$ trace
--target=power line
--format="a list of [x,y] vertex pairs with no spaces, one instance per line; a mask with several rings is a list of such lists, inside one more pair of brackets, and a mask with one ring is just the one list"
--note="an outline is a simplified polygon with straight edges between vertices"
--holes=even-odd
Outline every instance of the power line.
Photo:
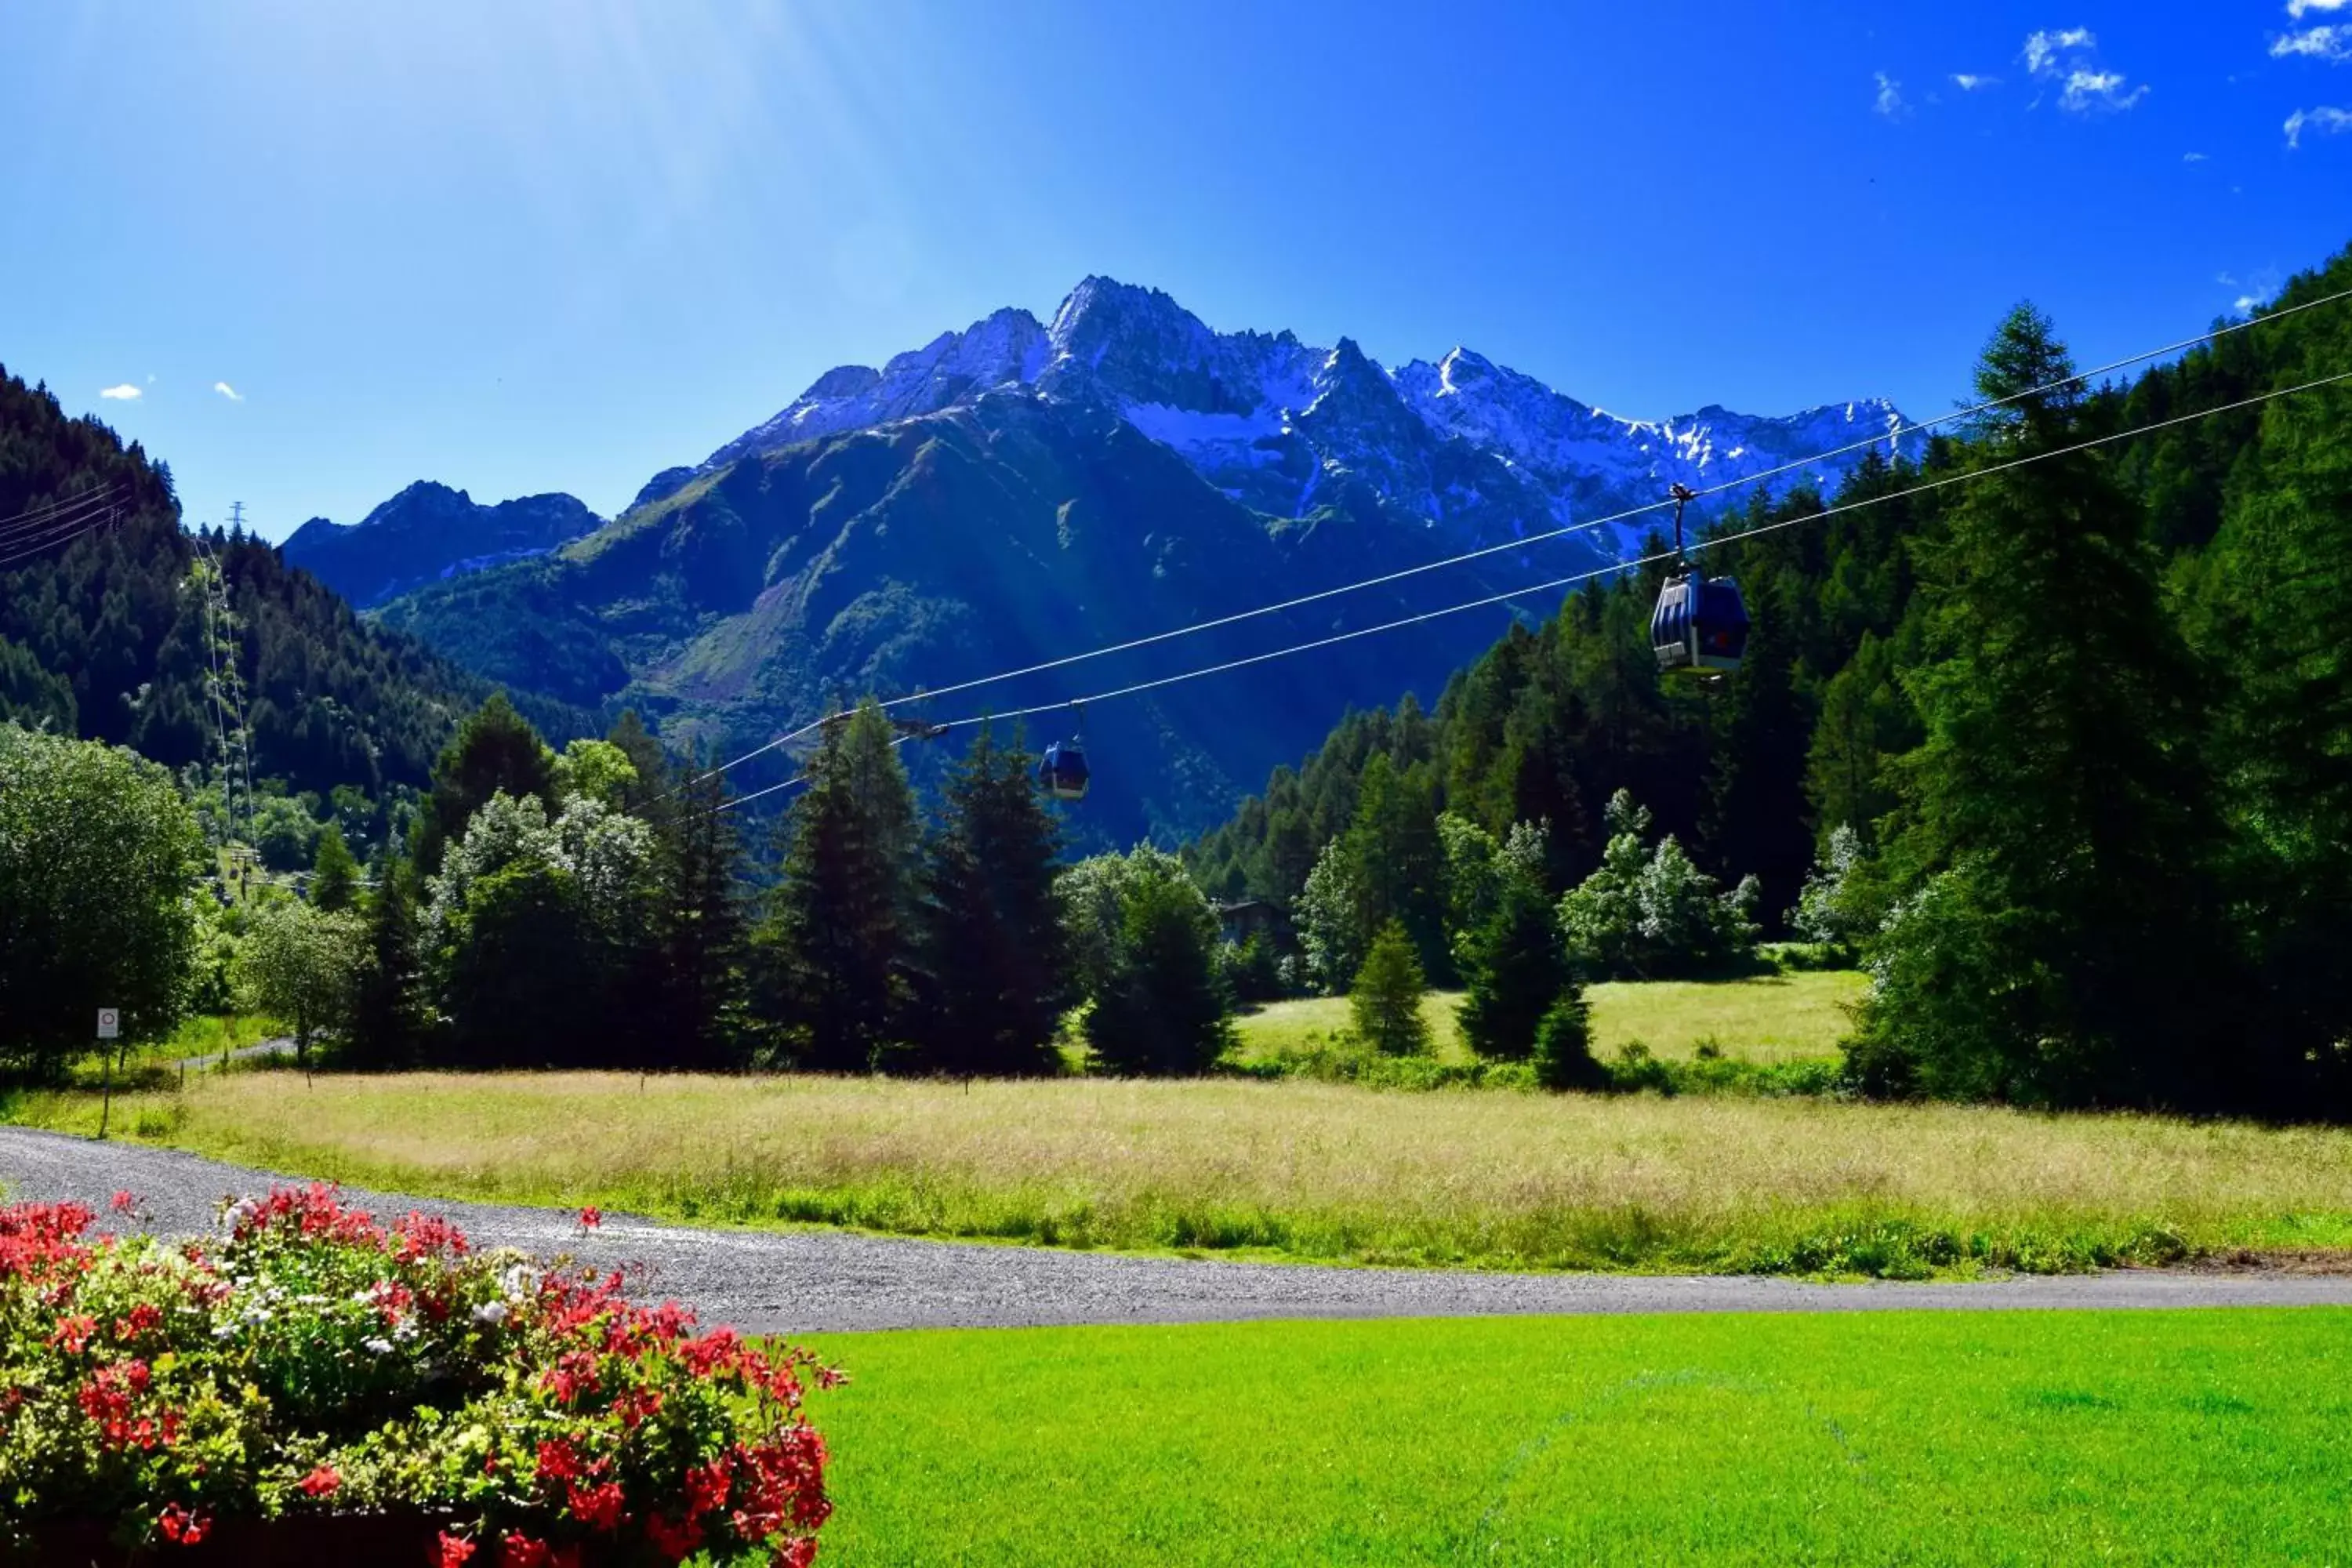
[[[1279,613],[1501,553],[1508,552],[1663,510],[1675,503],[1663,500],[1584,522],[1559,527],[1317,592],[1096,648],[884,700],[878,704],[885,710],[1037,674]],[[2345,289],[2240,321],[1929,419],[1891,427],[1885,433],[1693,491],[1690,499],[1700,499],[1755,485],[1769,479],[1951,423],[2216,341],[2259,325],[2352,298],[2352,289]],[[765,742],[687,782],[698,782],[812,734],[846,713],[832,713]]]
[[119,484],[101,484],[70,496],[59,497],[26,508],[16,514],[0,520],[0,530],[20,525],[37,523],[58,512],[81,504],[95,497],[108,494],[120,488]]
[[10,542],[56,528],[113,504],[121,499],[120,487],[110,487],[86,492],[70,500],[33,510],[42,514],[37,517],[28,512],[0,525],[0,542]]
[[81,524],[69,533],[47,540],[5,556],[0,556],[0,569],[5,569],[16,563],[31,559],[62,544],[69,544],[86,535],[109,530],[119,521],[119,509],[110,508],[103,514]]
[[[1463,603],[1254,655],[1076,698],[942,721],[931,726],[934,733],[1004,720],[1014,720],[1099,703],[1400,629],[1675,559],[1679,552],[1666,551]],[[2352,370],[2217,406],[1923,482],[1910,487],[1703,541],[1690,547],[1691,553],[1955,486],[2289,396],[2352,379]],[[730,807],[806,781],[805,774],[726,803]]]

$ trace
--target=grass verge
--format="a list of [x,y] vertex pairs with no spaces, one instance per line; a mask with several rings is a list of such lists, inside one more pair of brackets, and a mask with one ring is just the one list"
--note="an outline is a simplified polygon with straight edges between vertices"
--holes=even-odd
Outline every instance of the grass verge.
[[1004,1563],[1330,1565],[1636,1563],[1990,1564],[2103,1562],[2168,1564],[2338,1560],[2352,1507],[2352,1311],[2295,1310],[1817,1314],[1302,1323],[820,1336],[814,1346],[854,1379],[815,1409],[835,1457],[824,1557],[844,1568]]
[[[1987,1267],[2055,1271],[2244,1249],[2352,1253],[2352,1131],[2120,1115],[2051,1117],[1990,1108],[1878,1105],[1813,1100],[1392,1093],[1298,1080],[939,1082],[818,1078],[638,1077],[610,1074],[338,1076],[255,1073],[193,1077],[184,1090],[118,1097],[116,1127],[226,1160],[416,1194],[606,1207],[701,1223],[841,1225],[887,1232],[1071,1246],[1449,1266],[1919,1276]],[[79,1131],[96,1128],[96,1096],[27,1093],[5,1103],[9,1120]]]

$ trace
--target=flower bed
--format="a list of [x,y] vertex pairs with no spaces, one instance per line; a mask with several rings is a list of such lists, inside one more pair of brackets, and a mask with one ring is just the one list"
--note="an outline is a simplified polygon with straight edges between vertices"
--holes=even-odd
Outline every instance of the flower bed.
[[508,1253],[477,1254],[447,1222],[415,1213],[386,1227],[316,1185],[226,1207],[218,1244],[89,1236],[92,1214],[70,1203],[0,1208],[0,1540],[34,1558],[89,1563],[93,1543],[171,1560],[292,1560],[329,1551],[348,1568],[363,1560],[490,1568],[677,1562],[699,1550],[716,1563],[810,1563],[826,1515],[824,1444],[801,1408],[804,1388],[839,1381],[803,1352],[750,1344],[724,1328],[702,1333],[677,1304],[643,1310],[624,1300],[625,1279]]

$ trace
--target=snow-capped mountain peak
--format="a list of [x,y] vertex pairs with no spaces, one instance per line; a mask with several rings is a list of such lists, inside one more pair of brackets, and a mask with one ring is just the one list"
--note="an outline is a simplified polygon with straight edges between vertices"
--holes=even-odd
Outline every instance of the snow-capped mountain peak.
[[[719,449],[701,467],[714,469],[752,452],[942,411],[998,389],[1108,409],[1181,456],[1213,486],[1264,513],[1296,519],[1334,503],[1372,510],[1481,542],[1604,515],[1657,500],[1672,483],[1717,486],[1857,443],[1895,442],[1904,420],[1884,399],[1863,399],[1776,418],[1741,415],[1713,405],[1663,421],[1626,419],[1579,401],[1464,346],[1387,372],[1345,336],[1328,350],[1303,343],[1292,332],[1216,332],[1165,292],[1091,275],[1069,292],[1046,326],[1023,309],[1006,309],[890,360],[882,369],[845,365],[828,372],[775,416]],[[1828,488],[1862,453],[1843,452],[1766,480],[1776,494],[1806,483]],[[1646,522],[1596,542],[1618,552],[1636,546]],[[641,500],[677,488],[666,472]]]

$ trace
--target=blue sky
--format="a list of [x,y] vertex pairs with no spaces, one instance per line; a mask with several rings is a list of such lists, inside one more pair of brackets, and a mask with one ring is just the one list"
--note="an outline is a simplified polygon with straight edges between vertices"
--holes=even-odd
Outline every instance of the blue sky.
[[233,499],[273,538],[318,513],[350,521],[415,478],[436,478],[488,499],[566,489],[609,515],[660,467],[698,460],[838,363],[879,361],[1011,302],[1045,315],[1089,271],[1162,287],[1213,325],[1352,336],[1387,363],[1465,343],[1612,411],[1659,417],[1713,403],[1764,413],[1885,394],[1916,416],[1949,407],[1998,313],[2021,296],[2042,303],[2087,363],[2185,335],[2352,240],[2352,3],[1849,5],[1223,4],[709,3],[60,4],[0,9],[0,363],[113,423],[172,464],[192,520],[221,520]]

